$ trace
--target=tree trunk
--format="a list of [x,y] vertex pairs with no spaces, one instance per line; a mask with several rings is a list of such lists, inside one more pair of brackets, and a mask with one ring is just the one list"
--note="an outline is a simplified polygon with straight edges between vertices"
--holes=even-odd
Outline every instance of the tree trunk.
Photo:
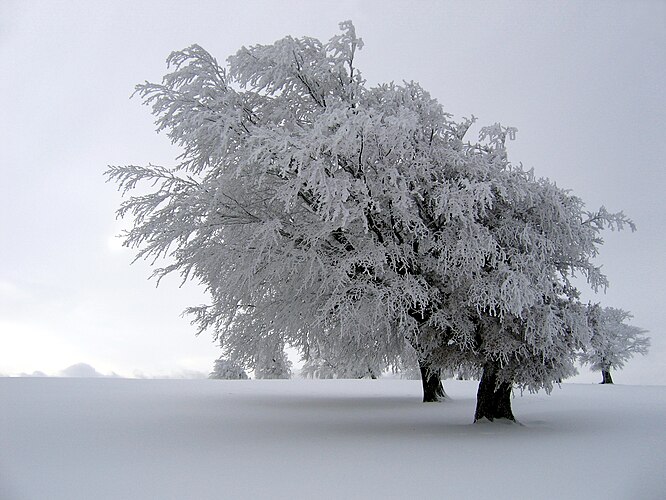
[[474,421],[476,422],[484,418],[490,421],[497,419],[506,419],[515,422],[515,418],[512,412],[511,403],[511,398],[512,384],[508,382],[503,382],[498,385],[498,366],[494,363],[489,362],[484,365],[482,377],[478,387],[476,408]]
[[439,369],[432,369],[427,362],[423,360],[419,360],[419,365],[421,376],[423,391],[423,402],[439,402],[445,400],[447,396],[444,390],[441,379],[441,373]]
[[611,374],[609,370],[602,370],[602,380],[601,384],[612,384],[614,383],[612,379]]

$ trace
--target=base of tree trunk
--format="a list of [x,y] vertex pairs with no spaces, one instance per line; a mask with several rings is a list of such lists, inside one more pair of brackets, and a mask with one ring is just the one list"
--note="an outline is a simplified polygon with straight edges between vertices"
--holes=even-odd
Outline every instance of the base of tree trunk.
[[604,370],[602,370],[602,380],[601,384],[612,384],[614,383],[612,378],[611,375],[610,371]]
[[442,384],[441,373],[439,370],[434,370],[422,363],[419,364],[423,389],[423,402],[440,402],[446,399],[447,397]]
[[478,387],[476,407],[474,422],[484,419],[491,421],[498,419],[505,419],[514,422],[516,421],[511,409],[511,400],[512,384],[507,382],[503,382],[498,385],[497,368],[494,364],[489,363],[484,366],[482,377]]

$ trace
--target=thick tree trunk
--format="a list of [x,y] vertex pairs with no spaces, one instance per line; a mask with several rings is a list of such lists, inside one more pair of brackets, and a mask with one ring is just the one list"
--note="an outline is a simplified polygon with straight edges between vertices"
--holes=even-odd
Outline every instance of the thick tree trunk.
[[419,365],[421,376],[423,391],[423,402],[439,402],[445,400],[447,397],[442,384],[440,369],[432,369],[429,364],[422,360],[419,360]]
[[612,384],[614,383],[612,379],[611,374],[609,370],[602,370],[602,380],[601,384]]
[[515,418],[512,412],[511,403],[511,396],[512,384],[507,382],[497,383],[498,379],[497,375],[498,367],[493,363],[485,363],[482,376],[478,387],[476,409],[474,418],[475,422],[485,418],[490,421],[497,419],[506,419],[515,422]]

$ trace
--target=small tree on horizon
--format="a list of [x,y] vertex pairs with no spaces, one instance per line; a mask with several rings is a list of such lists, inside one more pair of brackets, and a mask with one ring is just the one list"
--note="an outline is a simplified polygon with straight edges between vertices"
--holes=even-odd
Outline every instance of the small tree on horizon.
[[284,345],[280,340],[269,337],[260,342],[254,354],[254,360],[253,364],[255,377],[257,379],[290,379],[292,374],[291,369],[292,364],[284,350]]
[[383,364],[373,356],[371,350],[355,348],[349,345],[343,350],[336,350],[341,347],[339,341],[332,344],[320,341],[310,347],[310,352],[301,370],[301,376],[305,378],[340,379],[353,379],[370,378],[375,379],[380,377],[384,368]]
[[238,380],[244,380],[248,379],[248,376],[244,369],[238,364],[226,358],[220,357],[219,359],[215,360],[213,370],[209,375],[209,379]]
[[614,384],[610,370],[618,370],[623,368],[626,362],[636,354],[647,355],[650,345],[650,338],[645,336],[646,330],[626,323],[634,316],[629,312],[621,309],[610,307],[601,307],[598,303],[588,306],[588,316],[592,335],[589,343],[580,355],[581,363],[589,364],[592,371],[601,371],[602,377],[601,384]]

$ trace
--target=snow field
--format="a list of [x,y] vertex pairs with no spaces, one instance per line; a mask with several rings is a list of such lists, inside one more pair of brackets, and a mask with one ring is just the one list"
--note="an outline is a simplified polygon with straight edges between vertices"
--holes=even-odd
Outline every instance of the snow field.
[[523,425],[472,423],[476,382],[448,381],[444,385],[452,400],[439,404],[420,403],[420,382],[400,380],[267,380],[263,381],[0,378],[0,500],[133,500],[429,498],[520,499],[666,499],[666,386],[608,386],[565,384],[550,395],[515,395],[514,412]]

